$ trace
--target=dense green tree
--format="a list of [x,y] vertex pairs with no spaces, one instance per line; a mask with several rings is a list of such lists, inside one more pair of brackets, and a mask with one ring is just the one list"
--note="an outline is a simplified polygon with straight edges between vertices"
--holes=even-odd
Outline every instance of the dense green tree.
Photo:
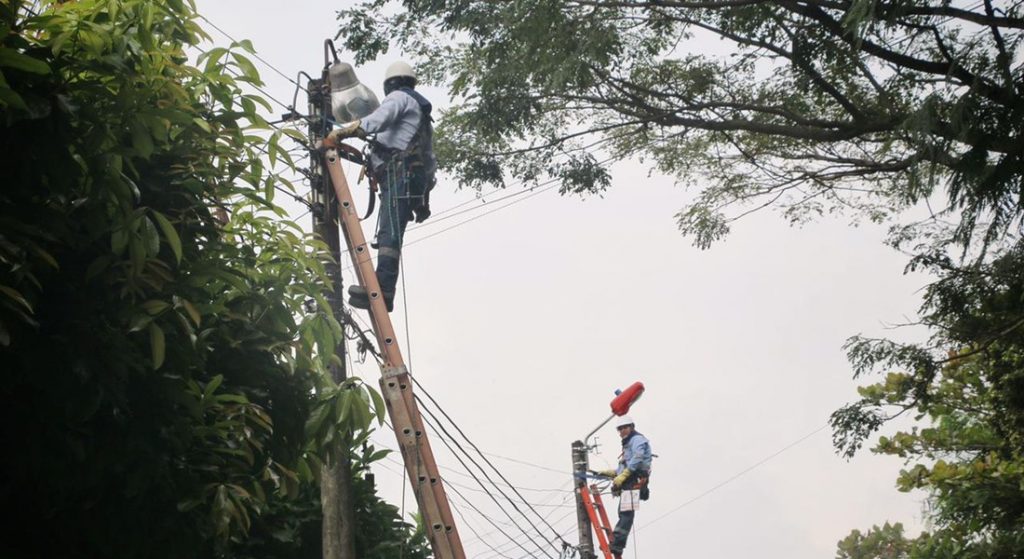
[[909,547],[912,557],[1024,557],[1024,242],[1020,242],[990,263],[957,266],[943,257],[929,263],[942,278],[927,289],[923,321],[933,328],[934,335],[928,344],[898,344],[891,341],[856,338],[849,343],[849,353],[859,375],[873,371],[890,371],[883,381],[860,388],[862,399],[833,414],[837,443],[849,457],[888,420],[909,412],[919,421],[913,427],[879,439],[872,451],[904,458],[909,466],[900,472],[896,485],[903,491],[924,489],[928,496],[927,520],[936,528]]
[[[0,545],[3,556],[174,557],[293,557],[318,548],[319,497],[315,476],[337,440],[360,442],[384,409],[378,394],[355,378],[336,386],[324,372],[342,332],[332,316],[304,311],[306,300],[324,301],[323,245],[306,236],[272,200],[276,187],[291,188],[269,165],[293,168],[283,143],[292,132],[273,132],[258,113],[267,102],[245,91],[260,82],[246,42],[205,52],[193,66],[185,53],[205,39],[190,1],[83,0],[0,3],[0,144],[4,165],[4,187],[0,191],[0,444],[0,495],[8,508]],[[414,534],[391,509],[362,520],[386,524],[397,541]]]
[[679,226],[703,247],[727,233],[731,220],[757,208],[776,205],[795,221],[832,211],[847,211],[876,220],[885,219],[939,191],[962,224],[954,233],[964,243],[981,223],[990,242],[1018,223],[1024,207],[1021,177],[1024,166],[1024,88],[1020,51],[1024,21],[1021,2],[982,1],[969,8],[925,0],[630,0],[528,0],[512,2],[477,0],[367,0],[358,7],[340,12],[340,36],[359,61],[375,58],[394,45],[417,57],[423,78],[449,87],[457,105],[439,123],[442,162],[466,185],[503,184],[511,178],[537,180],[550,175],[560,180],[563,192],[597,192],[610,186],[609,163],[632,154],[699,191],[694,203],[678,213]]

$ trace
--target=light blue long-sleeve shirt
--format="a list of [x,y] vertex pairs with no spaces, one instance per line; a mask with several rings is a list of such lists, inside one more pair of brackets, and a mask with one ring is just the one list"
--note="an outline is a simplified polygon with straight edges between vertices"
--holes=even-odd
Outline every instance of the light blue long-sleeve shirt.
[[[419,127],[421,119],[421,109],[418,102],[410,95],[400,90],[395,90],[386,96],[378,108],[369,115],[362,119],[360,127],[368,134],[375,134],[377,143],[389,149],[403,151],[408,149]],[[375,153],[372,156],[372,163],[375,168],[384,161],[379,154]]]
[[652,453],[649,440],[643,435],[637,432],[633,432],[623,444],[623,454],[617,468],[617,473],[621,473],[624,469],[628,469],[632,472],[643,471],[649,471],[651,467],[652,457]]
[[376,134],[376,141],[389,148],[397,150],[406,150],[417,132],[421,118],[421,110],[419,105],[413,97],[399,90],[395,90],[386,96],[378,108],[369,115],[362,119],[361,127],[367,134]]

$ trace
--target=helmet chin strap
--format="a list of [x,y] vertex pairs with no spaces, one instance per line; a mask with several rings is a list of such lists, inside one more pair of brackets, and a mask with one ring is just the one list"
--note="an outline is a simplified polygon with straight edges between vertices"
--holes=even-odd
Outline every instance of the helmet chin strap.
[[414,78],[403,76],[397,76],[385,79],[383,86],[385,95],[405,87],[415,88],[416,82]]

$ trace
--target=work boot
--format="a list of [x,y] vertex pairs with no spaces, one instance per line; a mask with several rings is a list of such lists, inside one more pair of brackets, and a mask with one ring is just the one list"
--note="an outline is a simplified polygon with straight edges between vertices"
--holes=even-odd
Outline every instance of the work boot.
[[[353,307],[368,310],[370,306],[369,301],[369,295],[365,287],[358,285],[353,285],[348,288],[349,298],[349,304]],[[383,296],[387,311],[392,313],[394,305],[393,304],[395,295],[395,291],[387,291],[382,289],[381,292]]]

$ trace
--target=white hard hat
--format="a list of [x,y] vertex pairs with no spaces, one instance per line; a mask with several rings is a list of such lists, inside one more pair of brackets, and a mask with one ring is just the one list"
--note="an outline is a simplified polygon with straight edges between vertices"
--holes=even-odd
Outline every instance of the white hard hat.
[[619,416],[616,420],[614,424],[615,427],[618,428],[628,425],[634,425],[634,421],[631,417],[627,415],[622,415],[624,416]]
[[407,77],[412,78],[415,82],[416,78],[414,70],[409,64],[403,61],[395,61],[387,67],[385,75],[385,81],[395,77]]

